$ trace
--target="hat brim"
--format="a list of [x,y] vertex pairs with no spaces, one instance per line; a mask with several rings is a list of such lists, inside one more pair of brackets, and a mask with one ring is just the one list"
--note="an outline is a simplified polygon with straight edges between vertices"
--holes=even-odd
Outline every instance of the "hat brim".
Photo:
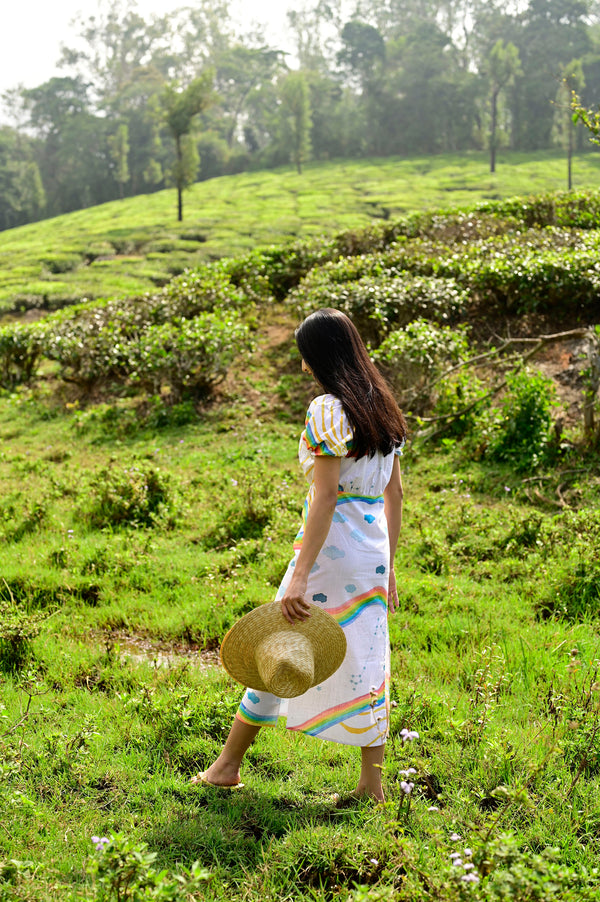
[[303,634],[311,643],[314,660],[314,677],[311,687],[320,684],[335,672],[343,662],[346,652],[346,637],[340,625],[328,612],[310,604],[310,615],[306,620],[289,623],[283,615],[280,602],[276,601],[261,605],[244,616],[228,631],[223,640],[220,651],[221,661],[225,670],[236,680],[246,687],[264,691],[268,691],[259,673],[254,654],[257,647],[267,635],[282,632],[294,632]]

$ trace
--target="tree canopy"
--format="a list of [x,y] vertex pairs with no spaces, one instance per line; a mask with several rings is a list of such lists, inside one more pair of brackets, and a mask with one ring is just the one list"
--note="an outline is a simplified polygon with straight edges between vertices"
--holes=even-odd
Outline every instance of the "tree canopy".
[[167,16],[143,15],[132,0],[108,0],[91,16],[79,18],[75,32],[62,48],[60,64],[64,74],[30,90],[17,86],[3,95],[6,122],[0,143],[0,183],[3,187],[0,228],[121,197],[177,185],[181,215],[181,190],[191,181],[244,170],[293,164],[300,171],[308,159],[488,150],[493,171],[498,147],[529,151],[557,146],[595,150],[583,137],[583,125],[557,121],[558,97],[566,75],[577,71],[576,89],[583,109],[592,110],[600,101],[600,4],[594,0],[306,0],[288,13],[293,52],[268,44],[260,28],[245,34],[236,29],[227,0],[200,0]]

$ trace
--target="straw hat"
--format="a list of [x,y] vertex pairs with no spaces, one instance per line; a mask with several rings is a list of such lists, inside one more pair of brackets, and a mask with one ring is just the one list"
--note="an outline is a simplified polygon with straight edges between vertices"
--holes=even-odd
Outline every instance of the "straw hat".
[[342,663],[346,652],[346,639],[342,628],[330,614],[314,605],[310,605],[310,615],[308,619],[290,624],[282,614],[280,601],[261,605],[244,616],[227,632],[221,647],[221,660],[224,668],[231,676],[246,687],[269,692],[281,698],[291,698],[301,695],[310,688],[322,682],[334,673]]

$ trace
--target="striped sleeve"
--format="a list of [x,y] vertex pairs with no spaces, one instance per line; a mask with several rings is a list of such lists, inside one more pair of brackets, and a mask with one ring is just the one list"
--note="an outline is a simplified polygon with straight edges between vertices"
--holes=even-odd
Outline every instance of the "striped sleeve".
[[308,410],[305,425],[304,439],[309,450],[316,456],[345,457],[350,450],[353,434],[347,417],[339,400],[331,395],[322,395],[313,400]]

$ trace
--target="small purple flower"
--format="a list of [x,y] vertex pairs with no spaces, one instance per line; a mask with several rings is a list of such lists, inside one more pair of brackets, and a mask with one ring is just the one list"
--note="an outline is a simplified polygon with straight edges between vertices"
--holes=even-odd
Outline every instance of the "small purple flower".
[[464,850],[464,854],[466,857],[470,857],[472,854],[472,850],[469,848],[465,848]]
[[480,878],[476,874],[472,873],[467,873],[469,874],[462,875],[460,879],[466,883],[470,882],[471,883],[478,883]]
[[461,836],[455,832],[453,832],[450,836],[450,840],[454,842],[459,841],[461,840]]
[[428,811],[433,812],[437,812],[439,811],[439,807],[437,806],[430,806],[428,809]]
[[400,731],[400,735],[402,739],[403,744],[407,742],[407,741],[411,741],[419,738],[419,733],[415,731],[411,731],[406,728],[404,728]]
[[452,852],[449,857],[452,859],[459,859],[461,856],[462,855],[458,852]]
[[95,844],[96,851],[103,851],[105,846],[110,843],[110,839],[106,837],[91,836],[91,841]]
[[463,867],[465,871],[469,871],[474,869],[475,865],[471,862],[463,863]]
[[414,787],[414,783],[405,781],[401,781],[400,786],[403,791],[406,795],[410,795],[411,792]]
[[463,864],[463,862],[461,858],[459,857],[457,858],[455,858],[452,863],[454,867],[455,866],[462,866]]
[[369,859],[369,861],[375,866],[377,866],[379,863],[377,859],[373,858]]

